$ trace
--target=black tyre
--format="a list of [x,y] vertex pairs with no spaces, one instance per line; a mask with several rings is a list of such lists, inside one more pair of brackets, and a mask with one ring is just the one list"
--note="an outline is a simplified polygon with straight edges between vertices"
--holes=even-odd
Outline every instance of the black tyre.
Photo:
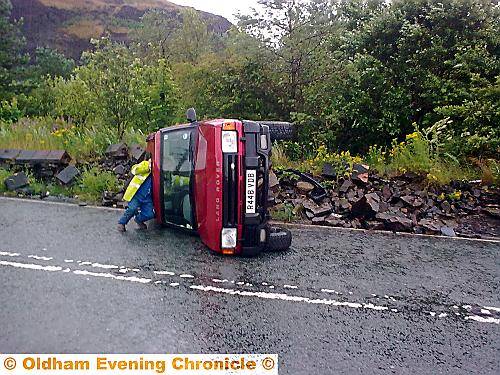
[[269,126],[270,137],[272,142],[277,141],[283,140],[287,140],[291,141],[295,140],[297,135],[296,132],[296,128],[295,124],[287,122],[265,121],[259,121],[260,124]]
[[269,227],[269,234],[268,245],[265,251],[282,251],[287,250],[291,246],[292,238],[291,232],[288,229],[280,227]]

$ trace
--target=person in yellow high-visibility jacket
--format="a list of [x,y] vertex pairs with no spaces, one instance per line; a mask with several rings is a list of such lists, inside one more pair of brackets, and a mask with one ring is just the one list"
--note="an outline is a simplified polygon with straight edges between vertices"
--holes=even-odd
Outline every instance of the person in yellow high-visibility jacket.
[[135,216],[135,221],[140,229],[147,229],[145,222],[154,218],[154,213],[152,197],[151,163],[151,160],[147,160],[133,166],[130,172],[134,175],[126,190],[123,199],[128,202],[129,202],[127,208],[118,223],[118,230],[122,232],[126,230],[126,226],[130,219]]

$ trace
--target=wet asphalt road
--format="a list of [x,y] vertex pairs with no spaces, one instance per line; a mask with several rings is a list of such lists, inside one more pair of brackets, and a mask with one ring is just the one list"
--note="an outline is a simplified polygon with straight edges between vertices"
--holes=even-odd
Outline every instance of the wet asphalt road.
[[388,234],[344,231],[318,228],[293,228],[293,247],[286,253],[265,255],[252,259],[217,256],[207,251],[198,238],[158,228],[143,233],[130,227],[126,235],[114,231],[119,211],[13,200],[0,198],[0,352],[41,353],[226,353],[255,352],[280,354],[280,374],[390,373],[405,374],[471,373],[500,374],[499,340],[500,336],[499,257],[500,243],[432,238],[404,237]]

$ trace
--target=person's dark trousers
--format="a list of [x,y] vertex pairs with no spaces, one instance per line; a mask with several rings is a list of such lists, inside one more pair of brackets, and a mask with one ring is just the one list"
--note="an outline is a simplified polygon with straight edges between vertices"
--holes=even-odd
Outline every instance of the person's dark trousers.
[[129,222],[131,218],[135,216],[135,221],[138,223],[143,223],[154,218],[154,212],[151,191],[152,193],[152,180],[150,174],[140,187],[129,203],[127,208],[123,215],[119,220],[119,224],[125,225]]
[[135,221],[139,223],[145,222],[154,218],[154,214],[153,205],[152,201],[148,200],[141,202],[138,197],[133,196],[135,197],[129,202],[128,206],[123,215],[119,220],[119,224],[125,225],[129,222],[131,218],[135,216]]

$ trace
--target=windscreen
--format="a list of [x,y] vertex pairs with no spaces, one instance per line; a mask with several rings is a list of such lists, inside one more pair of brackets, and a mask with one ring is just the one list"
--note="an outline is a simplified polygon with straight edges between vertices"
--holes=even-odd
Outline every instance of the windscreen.
[[168,131],[163,134],[162,164],[162,174],[164,218],[166,222],[172,224],[184,227],[192,230],[194,226],[193,208],[194,204],[192,192],[193,166],[193,129],[181,129],[183,130]]

